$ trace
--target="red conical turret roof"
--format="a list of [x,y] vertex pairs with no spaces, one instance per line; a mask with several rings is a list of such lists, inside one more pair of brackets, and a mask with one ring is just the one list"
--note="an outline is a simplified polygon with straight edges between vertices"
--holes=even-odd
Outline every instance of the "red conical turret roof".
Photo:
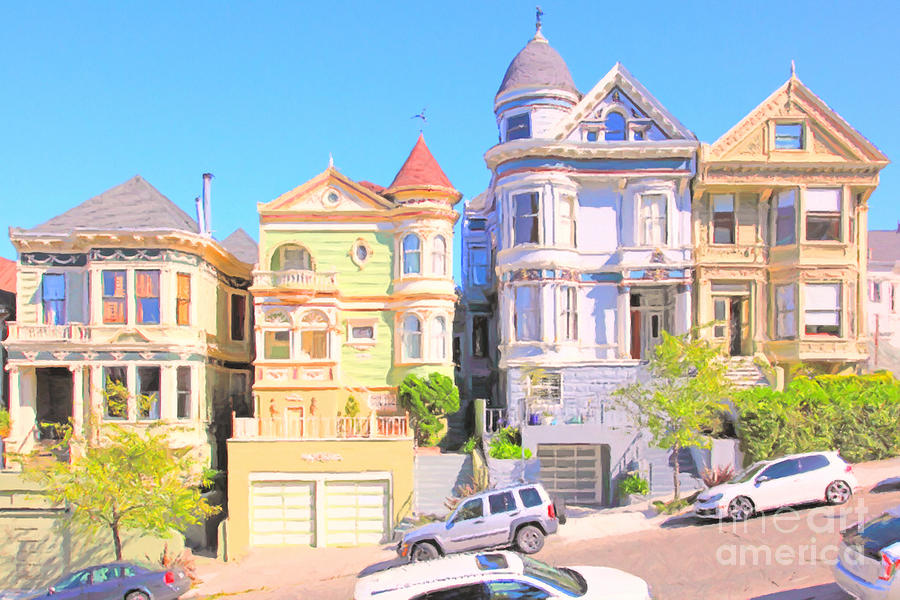
[[397,174],[389,189],[404,187],[415,187],[434,186],[455,189],[429,150],[424,140],[424,136],[421,133],[409,156]]

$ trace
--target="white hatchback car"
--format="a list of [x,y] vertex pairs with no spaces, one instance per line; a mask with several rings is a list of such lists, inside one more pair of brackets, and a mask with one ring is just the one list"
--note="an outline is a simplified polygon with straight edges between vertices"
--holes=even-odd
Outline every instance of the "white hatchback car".
[[556,568],[515,552],[501,551],[497,552],[470,554],[458,554],[425,562],[418,562],[389,569],[359,578],[355,588],[354,600],[506,600],[517,598],[532,600],[556,600],[578,598],[585,600],[651,600],[651,593],[648,584],[638,577],[613,568],[586,566]]
[[821,501],[833,504],[844,504],[860,486],[850,467],[835,450],[792,455],[773,460],[757,462],[745,469],[727,483],[715,486],[700,494],[694,506],[694,514],[700,517],[718,519],[727,517],[737,521],[745,520],[757,512],[793,505]]

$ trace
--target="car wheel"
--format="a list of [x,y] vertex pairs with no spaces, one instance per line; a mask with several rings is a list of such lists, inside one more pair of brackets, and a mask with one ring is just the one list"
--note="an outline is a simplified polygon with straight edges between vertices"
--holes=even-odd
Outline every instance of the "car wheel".
[[125,595],[125,600],[150,600],[148,595],[141,591],[131,591]]
[[544,544],[544,536],[542,531],[535,526],[531,525],[525,525],[519,529],[516,533],[515,539],[516,545],[520,551],[526,554],[533,554],[541,550]]
[[556,498],[553,502],[554,510],[557,516],[559,524],[565,524],[567,520],[565,498]]
[[754,507],[752,501],[745,496],[738,496],[729,503],[728,510],[728,516],[734,521],[743,521],[749,518],[754,512]]
[[847,483],[841,480],[835,480],[827,486],[825,494],[826,501],[830,504],[837,505],[846,503],[852,495],[852,491]]
[[410,557],[411,561],[416,562],[431,560],[439,557],[439,551],[433,543],[427,542],[419,542],[414,545],[410,553]]

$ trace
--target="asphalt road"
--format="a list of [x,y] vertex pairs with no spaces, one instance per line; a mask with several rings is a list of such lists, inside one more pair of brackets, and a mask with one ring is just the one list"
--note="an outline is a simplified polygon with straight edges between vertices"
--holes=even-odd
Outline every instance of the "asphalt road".
[[[658,529],[594,539],[566,540],[565,527],[578,527],[576,520],[563,527],[560,535],[550,537],[537,558],[556,565],[600,565],[616,567],[638,575],[650,583],[657,600],[849,600],[833,582],[830,567],[835,557],[840,531],[856,521],[873,517],[900,502],[900,486],[896,484],[856,496],[842,507],[816,506],[758,516],[739,524],[702,521],[690,516],[671,517]],[[390,564],[396,557],[388,548],[325,548],[296,550],[280,549],[256,552],[239,563],[209,564],[200,568],[205,583],[190,593],[193,597],[239,598],[243,600],[278,600],[282,599],[351,600],[357,574],[365,569]]]

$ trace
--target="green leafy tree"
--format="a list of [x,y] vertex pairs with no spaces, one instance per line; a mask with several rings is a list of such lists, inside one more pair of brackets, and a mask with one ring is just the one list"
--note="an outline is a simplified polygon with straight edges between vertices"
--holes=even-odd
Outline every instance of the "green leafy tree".
[[74,462],[55,462],[48,465],[25,467],[25,476],[42,484],[50,500],[70,507],[73,521],[96,531],[109,530],[112,536],[117,560],[122,560],[122,534],[125,529],[160,535],[164,535],[174,530],[183,532],[189,525],[196,524],[219,510],[201,497],[199,486],[210,485],[213,471],[201,467],[188,448],[171,449],[166,434],[151,428],[142,432],[111,425],[109,439],[102,444],[87,447],[84,456]]
[[726,400],[731,392],[731,386],[725,374],[727,368],[721,357],[721,351],[705,340],[690,336],[672,336],[663,330],[661,343],[655,348],[648,366],[650,377],[648,382],[627,385],[614,392],[617,405],[627,413],[637,429],[648,431],[655,446],[669,449],[675,458],[673,477],[675,500],[680,495],[678,454],[681,449],[692,447],[708,448],[712,444],[708,434],[720,426],[722,413],[729,409]]
[[402,408],[409,412],[416,435],[417,442],[422,445],[435,445],[439,440],[443,425],[440,420],[442,416],[459,410],[459,391],[450,377],[434,372],[424,379],[414,374],[408,375],[401,383],[398,390],[399,394],[399,403]]

